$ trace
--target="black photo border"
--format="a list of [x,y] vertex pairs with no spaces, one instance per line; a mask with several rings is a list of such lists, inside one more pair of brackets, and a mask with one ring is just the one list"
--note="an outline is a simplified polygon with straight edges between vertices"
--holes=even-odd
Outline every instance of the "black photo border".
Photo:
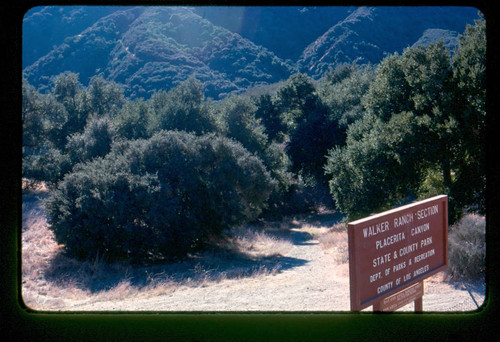
[[[468,340],[481,341],[492,340],[500,334],[500,315],[498,293],[500,263],[496,251],[500,249],[499,223],[500,201],[500,173],[497,132],[499,117],[499,75],[498,57],[499,49],[497,12],[493,1],[471,1],[463,3],[434,1],[420,2],[387,1],[355,2],[339,1],[319,2],[318,5],[423,5],[432,6],[460,5],[476,7],[484,13],[487,24],[487,127],[488,131],[487,158],[487,291],[485,303],[476,312],[452,313],[405,313],[377,314],[369,312],[319,312],[315,313],[293,312],[233,312],[229,313],[215,312],[168,313],[146,312],[115,312],[65,313],[33,311],[23,306],[19,285],[21,246],[20,240],[21,222],[21,140],[22,134],[21,109],[21,65],[22,19],[27,10],[34,6],[79,4],[110,5],[124,4],[124,1],[35,1],[14,0],[2,2],[2,42],[3,50],[1,68],[2,90],[0,94],[1,132],[0,223],[0,309],[0,336],[8,341],[238,341],[400,341]],[[208,5],[280,5],[284,3],[272,0],[264,3],[233,1],[204,1]],[[130,3],[136,5],[185,4],[187,1],[138,1]],[[316,5],[315,1],[287,1],[291,5]]]

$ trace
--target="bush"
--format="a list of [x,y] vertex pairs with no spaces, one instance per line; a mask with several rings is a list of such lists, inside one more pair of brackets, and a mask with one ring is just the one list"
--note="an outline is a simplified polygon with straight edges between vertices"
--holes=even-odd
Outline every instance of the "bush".
[[72,164],[69,157],[65,154],[61,153],[61,151],[55,148],[46,148],[37,154],[25,154],[23,157],[22,171],[23,177],[35,182],[45,181],[50,186],[55,185],[65,174],[71,170]]
[[485,258],[486,252],[485,225],[485,218],[475,214],[470,214],[465,216],[455,225],[451,226],[448,238],[449,250],[449,265],[448,272],[452,279],[463,279],[472,280],[484,277],[485,273]]
[[161,131],[148,140],[142,139],[117,143],[108,155],[79,165],[61,181],[46,202],[51,227],[58,242],[63,244],[69,254],[81,259],[104,257],[108,260],[128,259],[133,262],[154,261],[180,256],[204,246],[209,239],[222,235],[225,230],[257,218],[274,186],[274,182],[260,160],[234,141],[213,135],[199,137],[185,132]]
[[66,147],[70,159],[73,164],[90,160],[97,157],[103,157],[109,153],[116,131],[116,130],[110,119],[109,120],[106,116],[100,117],[91,116],[89,119],[82,133],[75,133],[68,137]]
[[204,99],[203,88],[201,82],[192,77],[173,88],[168,92],[160,91],[154,94],[151,100],[153,109],[151,119],[149,123],[149,130],[151,134],[162,130],[176,130],[189,132],[193,132],[199,135],[206,133],[214,132],[217,128],[213,118],[210,112],[208,102]]

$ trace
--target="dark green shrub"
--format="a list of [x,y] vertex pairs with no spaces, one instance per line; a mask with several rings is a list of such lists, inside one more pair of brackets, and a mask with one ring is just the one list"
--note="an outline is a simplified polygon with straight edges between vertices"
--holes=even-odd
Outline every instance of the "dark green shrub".
[[212,132],[216,130],[216,124],[211,116],[208,105],[204,98],[203,89],[201,82],[192,77],[173,88],[168,92],[160,91],[154,94],[151,100],[152,104],[153,114],[149,123],[149,130],[151,134],[163,130],[176,130],[189,132],[193,132],[199,135]]
[[23,177],[35,181],[44,181],[49,185],[54,185],[67,173],[71,170],[72,166],[70,159],[66,154],[61,153],[61,151],[55,148],[46,148],[37,154],[25,154],[23,157],[23,162],[22,169]]
[[486,240],[485,234],[486,232],[486,223],[484,217],[474,214],[465,215],[456,225],[450,227],[450,231],[448,236],[449,252],[449,265],[448,272],[452,279],[466,279],[468,280],[481,279],[485,274]]
[[280,117],[280,113],[277,107],[272,100],[271,95],[267,94],[261,94],[258,98],[254,99],[255,104],[257,108],[255,112],[256,118],[262,120],[262,124],[265,126],[265,130],[270,140],[275,140],[273,139],[281,140],[284,138],[282,133],[285,129],[285,128]]
[[58,242],[64,244],[68,253],[82,259],[103,256],[109,260],[128,259],[134,262],[151,261],[180,256],[203,246],[208,239],[219,236],[232,227],[254,219],[259,215],[275,184],[259,158],[252,155],[238,143],[215,135],[196,136],[185,132],[161,131],[148,140],[127,141],[116,144],[108,155],[84,164],[80,164],[60,182],[49,198],[46,204],[52,229]]
[[222,100],[217,109],[225,126],[226,136],[227,136],[236,140],[252,153],[262,154],[265,149],[266,149],[268,137],[265,133],[265,127],[256,119],[255,114],[256,108],[250,100],[240,96],[233,96]]
[[425,161],[420,158],[425,152],[425,144],[420,142],[425,137],[426,125],[410,113],[401,113],[392,117],[389,123],[385,123],[371,115],[367,115],[350,126],[347,137],[347,145],[340,147],[336,147],[330,150],[325,168],[325,173],[331,177],[329,183],[330,191],[338,209],[352,219],[360,218],[375,212],[379,212],[401,204],[409,199],[416,197],[421,177],[420,169],[426,166]]
[[97,157],[103,157],[110,152],[116,129],[110,120],[106,116],[98,118],[94,116],[90,118],[82,133],[76,133],[68,137],[68,142],[66,146],[66,150],[73,164],[90,160]]
[[148,123],[151,116],[151,110],[145,101],[138,99],[137,100],[128,102],[124,105],[114,120],[116,126],[117,136],[125,139],[134,140],[132,139],[147,138],[149,135],[147,130],[148,128]]
[[34,181],[45,181],[50,185],[54,185],[64,177],[64,175],[71,171],[76,164],[104,156],[110,151],[115,133],[115,129],[111,123],[106,117],[98,118],[93,117],[89,121],[85,129],[82,133],[75,133],[68,137],[66,146],[63,150],[47,146],[42,146],[33,153],[26,153],[29,148],[25,148],[25,152],[23,157],[23,177],[28,178]]
[[37,92],[35,88],[28,83],[24,78],[22,81],[22,107],[23,137],[22,143],[23,147],[27,147],[31,150],[39,147],[43,143],[44,137],[43,120],[44,122],[44,113],[42,105],[42,96]]

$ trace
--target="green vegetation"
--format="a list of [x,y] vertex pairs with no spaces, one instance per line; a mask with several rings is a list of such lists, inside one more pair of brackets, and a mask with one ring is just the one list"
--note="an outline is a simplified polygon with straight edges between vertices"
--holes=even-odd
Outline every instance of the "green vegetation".
[[468,212],[485,213],[484,139],[485,135],[485,20],[480,20],[466,30],[453,54],[441,43],[413,47],[387,57],[376,67],[345,63],[329,70],[317,81],[297,72],[278,85],[276,92],[255,96],[233,95],[217,101],[204,97],[210,83],[193,76],[167,91],[157,90],[147,99],[125,97],[123,88],[98,76],[91,77],[87,88],[80,83],[78,74],[66,72],[54,78],[49,92],[41,93],[25,80],[23,86],[23,176],[31,181],[45,181],[51,190],[47,205],[51,226],[59,243],[65,244],[67,252],[82,259],[103,256],[111,260],[127,258],[135,262],[165,260],[204,247],[211,239],[220,237],[235,227],[265,215],[279,215],[292,212],[313,210],[321,205],[335,207],[349,220],[440,193],[449,195],[451,223],[455,222]]
[[[475,27],[469,27],[464,36],[460,37],[460,44],[451,61],[448,51],[441,42],[428,46],[408,48],[402,55],[396,54],[386,58],[375,70],[375,78],[363,100],[365,115],[348,126],[346,144],[330,151],[325,169],[330,178],[330,188],[338,208],[350,218],[358,217],[418,198],[425,198],[435,193],[436,188],[450,197],[450,219],[452,223],[462,215],[464,210],[473,210],[484,215],[485,181],[484,153],[485,123],[485,54],[486,38],[484,21],[478,21]],[[469,75],[466,82],[460,78]]]
[[79,258],[102,256],[107,260],[127,259],[133,262],[151,261],[180,256],[203,245],[207,240],[221,235],[225,230],[258,217],[273,187],[273,182],[261,161],[246,150],[239,143],[213,135],[196,136],[185,132],[171,131],[161,131],[147,140],[142,139],[116,143],[104,158],[96,158],[91,162],[81,163],[56,186],[46,204],[52,229],[58,242],[63,243],[67,252]]

